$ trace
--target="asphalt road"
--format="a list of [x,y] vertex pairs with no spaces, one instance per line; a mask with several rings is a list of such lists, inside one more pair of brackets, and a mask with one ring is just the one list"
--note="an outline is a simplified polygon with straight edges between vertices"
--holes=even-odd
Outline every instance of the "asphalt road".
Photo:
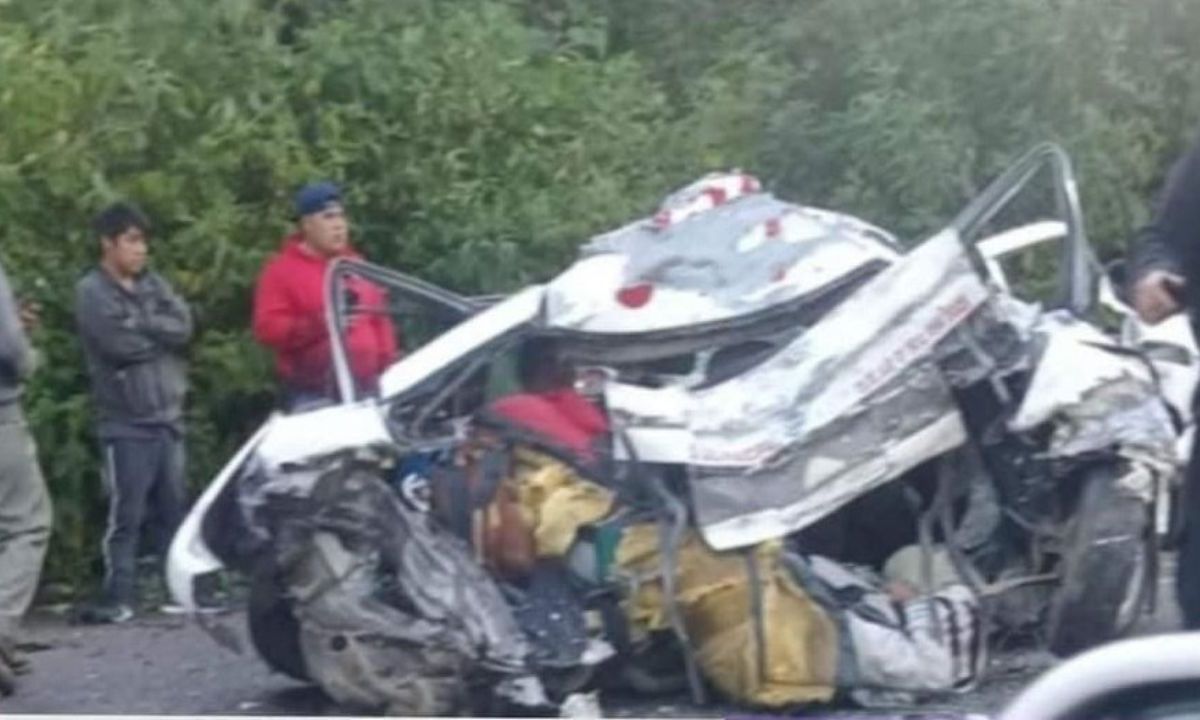
[[[41,611],[30,618],[28,638],[45,647],[32,652],[33,673],[25,676],[17,694],[0,701],[0,715],[23,713],[286,715],[324,716],[353,714],[335,706],[319,692],[268,670],[246,644],[241,655],[221,646],[191,620],[169,616],[148,616],[120,626],[72,626],[60,615]],[[922,707],[922,712],[994,713],[1039,674],[1054,664],[1054,658],[1039,652],[1026,650],[994,653],[986,682],[974,692]],[[601,697],[603,712],[610,716],[680,716],[723,715],[733,708],[696,708],[681,698],[641,699]],[[1172,602],[1169,577],[1164,577],[1157,612],[1144,618],[1134,632],[1141,635],[1170,631],[1178,627],[1178,613]],[[241,614],[233,612],[217,617],[226,627],[240,634],[245,622]]]

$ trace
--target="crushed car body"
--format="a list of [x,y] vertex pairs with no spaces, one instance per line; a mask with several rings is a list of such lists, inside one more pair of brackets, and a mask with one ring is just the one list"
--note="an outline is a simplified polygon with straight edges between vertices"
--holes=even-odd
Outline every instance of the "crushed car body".
[[[1162,380],[1194,371],[1194,349],[1154,356],[1087,247],[1070,162],[1055,146],[1039,146],[994,182],[944,230],[906,252],[892,235],[852,217],[780,201],[743,173],[707,176],[667,198],[654,215],[591,240],[564,274],[494,302],[475,301],[388,270],[348,260],[335,265],[328,280],[329,319],[342,403],[269,421],[208,487],[174,540],[167,577],[177,601],[195,609],[195,578],[226,567],[251,577],[249,632],[256,649],[272,667],[320,685],[335,700],[366,709],[411,715],[574,706],[582,691],[689,692],[753,706],[782,708],[849,697],[863,705],[886,705],[969,689],[981,680],[993,631],[1025,632],[1057,653],[1069,654],[1123,633],[1143,609],[1155,583],[1157,549],[1178,473],[1184,416]],[[392,307],[433,317],[446,328],[384,373],[378,397],[356,398],[339,332],[357,311],[340,303],[339,284],[354,275],[386,289]],[[1054,253],[1030,274],[1043,287],[1047,267],[1058,272],[1052,301],[1024,298],[1003,263],[1030,248]],[[1003,232],[1003,214],[1047,172],[1053,184],[1048,211]],[[1098,321],[1099,295],[1116,311],[1115,330]],[[549,389],[531,382],[530,366],[548,378],[569,378]]]

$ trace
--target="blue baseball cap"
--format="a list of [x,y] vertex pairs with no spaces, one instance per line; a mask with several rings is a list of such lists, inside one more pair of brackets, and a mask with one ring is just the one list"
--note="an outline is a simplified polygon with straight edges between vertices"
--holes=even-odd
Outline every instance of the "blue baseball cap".
[[294,198],[295,211],[298,217],[302,217],[323,211],[332,204],[341,203],[341,193],[337,186],[327,180],[306,184],[297,192]]

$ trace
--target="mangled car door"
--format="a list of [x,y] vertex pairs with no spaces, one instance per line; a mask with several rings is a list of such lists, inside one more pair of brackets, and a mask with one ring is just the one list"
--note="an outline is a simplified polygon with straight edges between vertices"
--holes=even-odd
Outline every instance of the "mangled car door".
[[352,378],[348,331],[356,320],[378,318],[391,325],[404,344],[403,351],[411,353],[416,346],[439,335],[485,305],[428,282],[374,264],[352,259],[339,259],[331,267],[326,277],[327,321],[332,340],[331,349],[339,393],[343,402],[353,402],[359,393]]

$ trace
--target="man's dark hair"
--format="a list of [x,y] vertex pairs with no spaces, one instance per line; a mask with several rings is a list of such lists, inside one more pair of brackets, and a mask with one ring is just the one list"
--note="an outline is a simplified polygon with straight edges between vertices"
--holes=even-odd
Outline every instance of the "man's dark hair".
[[150,222],[146,216],[136,205],[126,202],[118,202],[107,207],[98,214],[93,221],[93,230],[97,238],[114,238],[130,230],[136,228],[149,236],[151,229]]
[[555,338],[539,337],[530,337],[523,342],[518,351],[516,367],[519,382],[527,390],[541,390],[558,385],[562,375],[559,343]]

